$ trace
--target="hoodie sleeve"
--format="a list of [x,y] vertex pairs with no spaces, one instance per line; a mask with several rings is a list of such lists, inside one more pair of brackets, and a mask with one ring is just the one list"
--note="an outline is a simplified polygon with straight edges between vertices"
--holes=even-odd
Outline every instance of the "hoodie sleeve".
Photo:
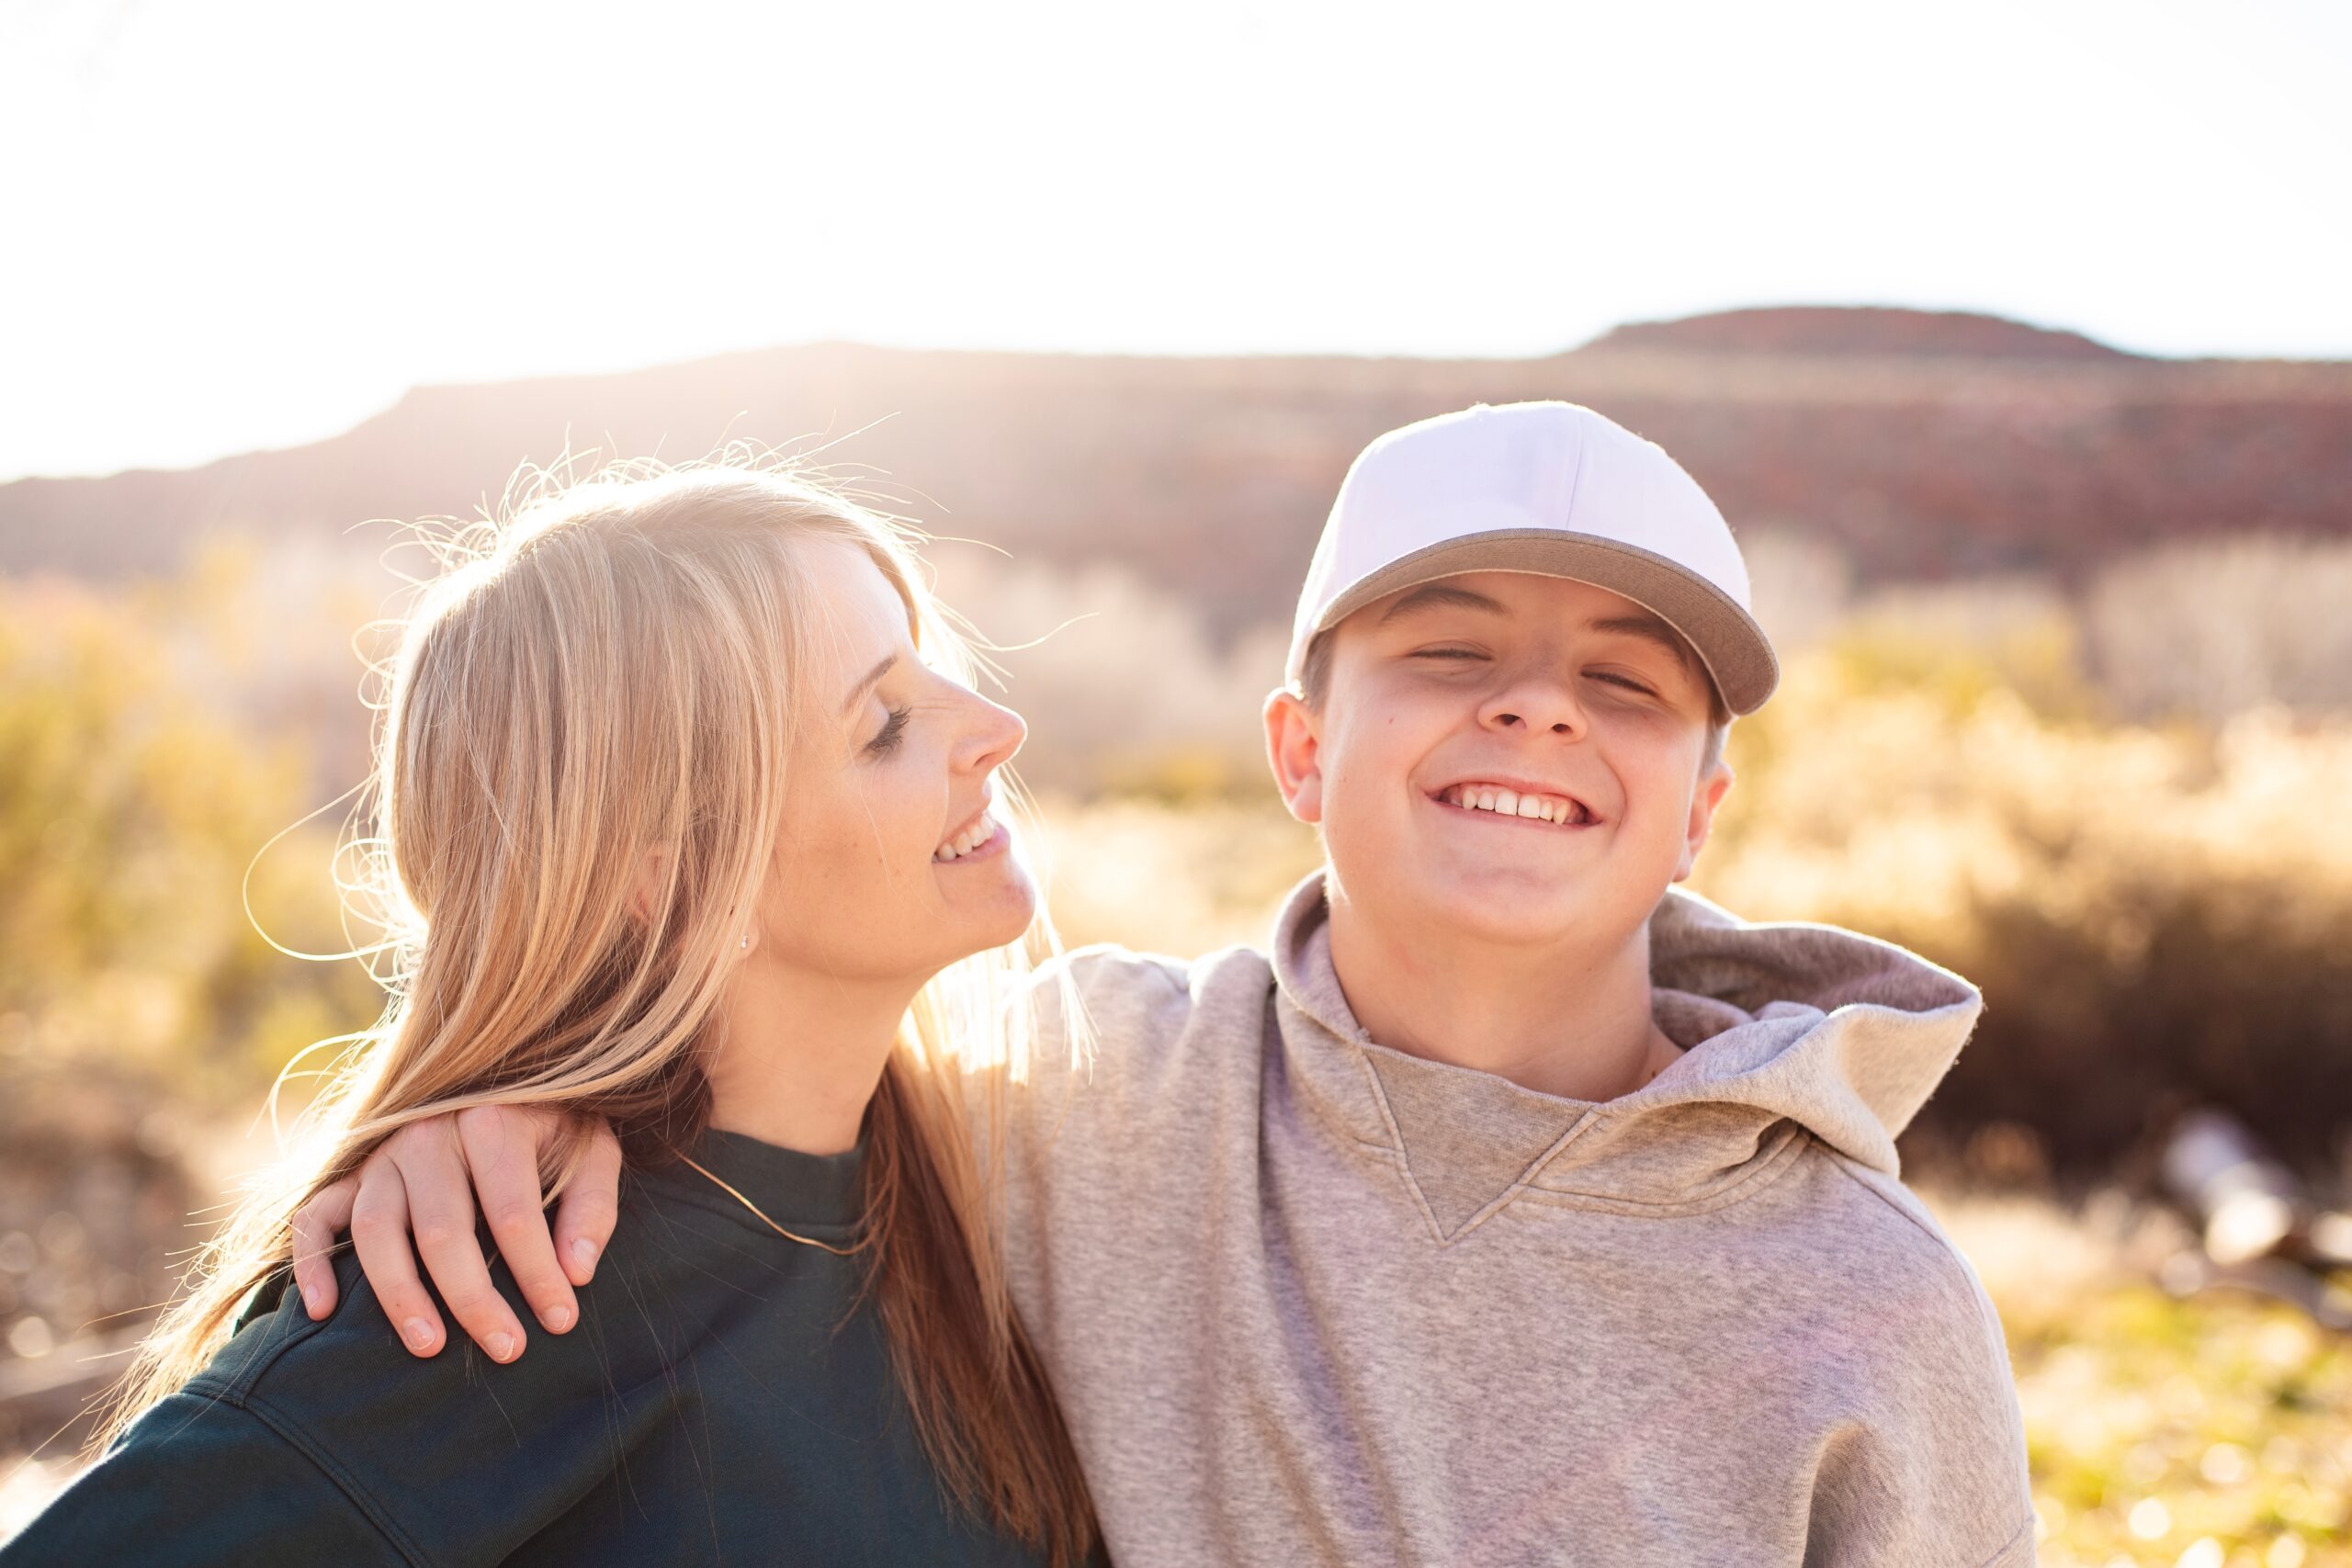
[[1999,1317],[1972,1268],[1912,1193],[1883,1174],[1841,1158],[1841,1167],[1933,1243],[1863,1286],[1880,1294],[1879,1337],[1865,1359],[1873,1386],[1860,1392],[1855,1418],[1823,1445],[1815,1464],[1804,1563],[1810,1568],[2028,1568],[2034,1562],[2035,1526],[2022,1419]]

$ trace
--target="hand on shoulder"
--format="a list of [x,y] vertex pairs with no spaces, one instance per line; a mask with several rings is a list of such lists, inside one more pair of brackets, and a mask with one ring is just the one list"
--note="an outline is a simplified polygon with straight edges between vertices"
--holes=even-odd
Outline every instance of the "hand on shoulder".
[[[294,1219],[295,1280],[311,1318],[332,1314],[341,1295],[332,1259],[339,1233],[348,1229],[361,1267],[387,1318],[413,1355],[430,1358],[444,1347],[445,1326],[417,1262],[469,1337],[496,1361],[509,1361],[523,1354],[527,1337],[518,1316],[493,1284],[475,1228],[484,1217],[524,1299],[549,1334],[563,1334],[579,1321],[575,1288],[587,1284],[616,1224],[621,1161],[618,1142],[607,1125],[530,1107],[489,1106],[413,1122],[386,1141],[356,1172],[312,1196]],[[549,1226],[540,1173],[569,1145],[579,1150]]]

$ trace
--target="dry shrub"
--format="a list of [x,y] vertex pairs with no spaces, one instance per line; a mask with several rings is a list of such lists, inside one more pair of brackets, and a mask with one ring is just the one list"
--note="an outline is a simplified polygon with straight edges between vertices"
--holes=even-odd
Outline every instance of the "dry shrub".
[[1009,677],[1005,699],[1034,722],[1016,766],[1037,788],[1080,792],[1158,793],[1156,776],[1173,760],[1227,781],[1262,779],[1261,702],[1281,681],[1287,628],[1263,627],[1227,643],[1215,637],[1202,610],[1122,567],[1102,564],[1073,570],[1006,561],[970,548],[944,544],[933,550],[944,597],[1005,649],[995,657]]
[[2269,701],[2305,712],[2352,710],[2352,620],[2343,610],[2352,600],[2352,541],[2252,534],[2161,547],[2126,558],[2101,575],[2088,597],[2085,612],[2092,669],[2120,713],[2137,718],[2187,714],[2211,721]]
[[109,598],[62,583],[0,583],[0,1093],[30,1064],[103,1063],[150,1075],[159,1086],[216,1103],[243,1105],[295,1049],[372,1017],[371,989],[356,965],[299,964],[273,952],[254,922],[291,945],[334,949],[344,942],[328,873],[333,824],[302,824],[312,767],[302,743],[238,715],[240,690],[214,677],[225,660],[192,605],[164,590]]
[[1232,942],[1264,942],[1272,917],[1283,893],[1320,862],[1319,849],[1312,831],[1294,821],[1272,801],[1270,783],[1264,805],[1202,801],[1181,807],[1150,797],[1083,803],[1057,797],[1044,802],[1052,871],[1051,899],[1058,928],[1071,944],[1106,941],[1189,958]]
[[1885,668],[1884,645],[1862,632],[1792,660],[1774,703],[1734,728],[1729,757],[1740,775],[1693,884],[1749,918],[1816,919],[1849,925],[1913,947],[1982,985],[1989,1004],[1975,1038],[1924,1120],[1951,1132],[2005,1120],[2039,1132],[2061,1166],[2082,1170],[2114,1160],[2179,1104],[2199,1100],[2234,1108],[2293,1156],[2323,1158],[2352,1111],[2352,840],[2340,808],[2352,795],[2352,720],[2297,718],[2274,705],[2233,714],[2217,729],[2102,726],[2035,709],[2014,679],[1973,655],[1952,652],[1939,670]]
[[1829,541],[1797,528],[1767,525],[1739,527],[1737,536],[1750,580],[1753,611],[1774,646],[1782,655],[1818,644],[1847,619],[1854,592],[1854,568],[1850,558]]

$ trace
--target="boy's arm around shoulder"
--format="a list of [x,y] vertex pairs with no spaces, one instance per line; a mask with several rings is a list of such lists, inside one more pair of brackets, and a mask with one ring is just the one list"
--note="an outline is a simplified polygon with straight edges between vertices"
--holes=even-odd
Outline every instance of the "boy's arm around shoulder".
[[1870,1294],[1858,1357],[1871,1385],[1856,1431],[1826,1449],[1815,1472],[1808,1562],[1843,1568],[1938,1564],[1956,1568],[2030,1568],[2035,1560],[2035,1522],[2022,1418],[1999,1315],[1973,1268],[1914,1193],[1896,1179],[1840,1156],[1838,1167],[1869,1194],[1888,1239],[1854,1288]]
[[266,1401],[253,1399],[253,1382],[264,1365],[295,1339],[317,1329],[298,1311],[261,1314],[190,1384],[148,1409],[107,1451],[0,1551],[0,1568],[135,1562],[158,1568],[338,1564],[359,1568],[418,1562],[348,1476],[297,1427],[281,1420]]

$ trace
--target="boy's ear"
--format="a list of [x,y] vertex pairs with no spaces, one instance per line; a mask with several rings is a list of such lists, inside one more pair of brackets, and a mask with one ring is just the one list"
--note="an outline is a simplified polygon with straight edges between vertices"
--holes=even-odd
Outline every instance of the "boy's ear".
[[1320,822],[1322,775],[1317,716],[1292,691],[1278,688],[1266,698],[1263,713],[1269,760],[1275,782],[1289,813],[1296,819],[1310,826]]
[[1683,881],[1691,874],[1697,856],[1708,837],[1715,813],[1736,777],[1727,762],[1719,761],[1694,795],[1686,831],[1686,844],[1672,881]]

